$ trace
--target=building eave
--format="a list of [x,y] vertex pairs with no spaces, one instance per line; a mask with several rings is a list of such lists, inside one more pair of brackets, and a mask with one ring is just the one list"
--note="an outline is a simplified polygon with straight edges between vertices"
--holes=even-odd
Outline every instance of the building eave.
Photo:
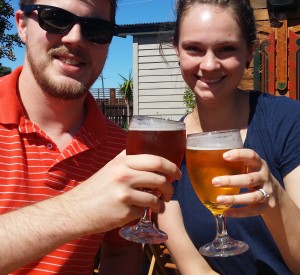
[[169,33],[173,31],[174,27],[174,22],[160,22],[156,23],[150,23],[136,24],[118,25],[117,29],[117,33],[116,35],[120,37],[125,37],[128,35],[136,36],[137,35],[145,35],[163,33]]

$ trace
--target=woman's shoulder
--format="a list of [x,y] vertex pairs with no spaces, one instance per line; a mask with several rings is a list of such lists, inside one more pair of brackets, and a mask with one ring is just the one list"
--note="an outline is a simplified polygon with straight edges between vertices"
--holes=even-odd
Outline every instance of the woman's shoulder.
[[286,96],[276,96],[268,93],[264,93],[257,91],[251,91],[250,94],[250,104],[251,106],[255,106],[262,109],[268,110],[272,112],[276,111],[277,113],[280,112],[291,112],[291,110],[295,110],[296,112],[300,112],[300,101],[290,98]]
[[270,94],[254,91],[250,93],[249,101],[250,103],[250,108],[249,127],[252,127],[267,130],[271,136],[275,136],[279,133],[285,132],[289,133],[292,128],[299,129],[300,125],[300,101],[295,100],[287,97],[288,96],[275,96]]
[[248,92],[250,93],[250,97],[255,98],[256,98],[259,100],[263,100],[271,102],[285,102],[293,104],[300,104],[300,101],[296,100],[284,95],[275,95],[268,93],[264,93],[260,91],[253,90],[253,91]]

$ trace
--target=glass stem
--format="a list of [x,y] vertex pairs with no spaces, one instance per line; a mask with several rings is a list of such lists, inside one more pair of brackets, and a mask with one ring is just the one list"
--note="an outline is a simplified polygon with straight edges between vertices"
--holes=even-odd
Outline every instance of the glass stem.
[[216,222],[217,235],[216,238],[223,237],[228,235],[226,227],[226,219],[224,215],[223,214],[219,214],[215,216]]
[[145,223],[150,223],[150,224],[152,223],[151,218],[152,212],[151,208],[144,208],[144,213],[140,221],[140,222]]

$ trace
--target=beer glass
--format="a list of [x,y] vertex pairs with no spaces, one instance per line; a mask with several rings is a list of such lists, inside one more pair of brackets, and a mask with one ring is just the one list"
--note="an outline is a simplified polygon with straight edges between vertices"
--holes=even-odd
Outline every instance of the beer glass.
[[224,131],[220,131],[191,134],[187,136],[186,162],[189,175],[192,185],[197,195],[201,201],[212,213],[216,219],[217,231],[215,239],[210,243],[206,244],[199,249],[200,253],[205,256],[216,257],[224,257],[236,255],[243,253],[249,249],[248,245],[244,242],[235,240],[230,237],[227,232],[225,218],[223,214],[224,211],[232,206],[230,205],[219,204],[215,199],[220,195],[234,195],[240,193],[240,188],[232,187],[217,187],[212,184],[212,179],[217,176],[241,174],[245,172],[243,162],[226,162],[223,158],[223,153],[231,149],[242,148],[243,144],[239,130],[228,130]]
[[[130,122],[126,146],[126,155],[147,154],[157,155],[165,158],[176,164],[179,168],[183,158],[186,146],[186,135],[185,124],[182,122],[144,116],[133,116]],[[119,234],[124,238],[128,240],[140,243],[161,243],[167,240],[167,234],[164,232],[156,228],[155,224],[151,220],[151,209],[146,208],[143,216],[137,225],[123,227],[119,230]],[[144,191],[153,193],[159,196],[159,192],[155,190],[144,189]]]

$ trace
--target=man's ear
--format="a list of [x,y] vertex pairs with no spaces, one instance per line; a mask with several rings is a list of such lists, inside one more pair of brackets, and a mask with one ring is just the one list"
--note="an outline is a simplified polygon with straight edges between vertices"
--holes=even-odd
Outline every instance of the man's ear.
[[24,14],[21,10],[18,10],[16,13],[15,18],[16,24],[18,31],[19,36],[23,43],[26,44],[27,38],[27,25],[26,18]]

